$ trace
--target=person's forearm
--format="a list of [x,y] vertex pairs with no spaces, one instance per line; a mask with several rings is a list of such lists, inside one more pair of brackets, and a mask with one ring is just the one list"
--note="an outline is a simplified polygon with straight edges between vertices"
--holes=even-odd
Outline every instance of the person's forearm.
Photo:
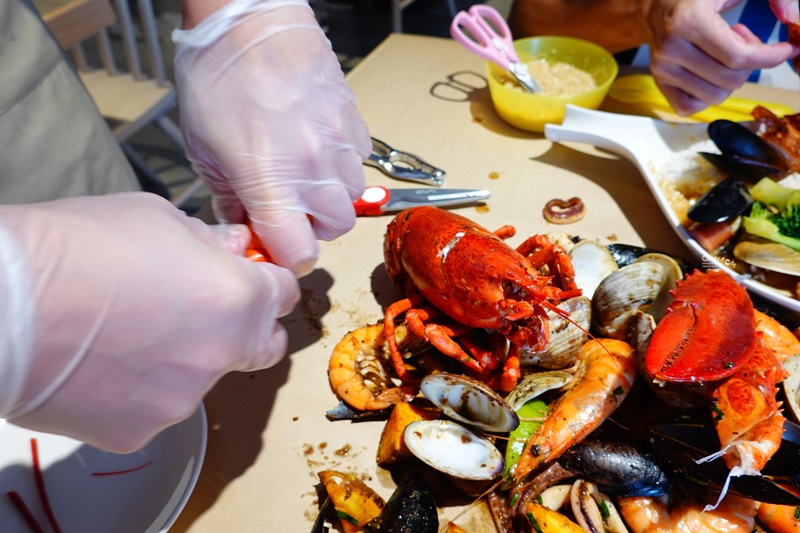
[[645,14],[650,10],[650,0],[514,0],[509,17],[509,24],[515,38],[538,35],[562,35],[580,38],[594,42],[614,53],[633,48],[649,42],[651,37]]

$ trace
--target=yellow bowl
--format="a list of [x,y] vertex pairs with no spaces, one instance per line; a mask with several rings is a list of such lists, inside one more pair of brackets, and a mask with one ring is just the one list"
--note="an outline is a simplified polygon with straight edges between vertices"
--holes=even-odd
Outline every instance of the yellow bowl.
[[592,90],[565,96],[545,96],[529,93],[518,87],[507,87],[502,81],[510,77],[502,68],[491,62],[487,62],[486,69],[490,92],[495,109],[502,119],[514,126],[527,131],[542,132],[546,123],[560,124],[564,118],[566,104],[572,104],[591,109],[597,109],[601,104],[618,72],[618,66],[612,54],[598,45],[580,39],[555,36],[544,36],[515,40],[514,45],[522,63],[541,58],[554,62],[567,63],[590,73],[598,86]]

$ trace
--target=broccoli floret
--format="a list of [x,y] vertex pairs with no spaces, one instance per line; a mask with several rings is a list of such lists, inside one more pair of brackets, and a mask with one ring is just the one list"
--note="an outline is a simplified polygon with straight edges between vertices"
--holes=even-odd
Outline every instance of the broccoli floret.
[[800,238],[800,206],[793,204],[795,205],[790,205],[782,212],[778,215],[773,216],[773,220],[782,235],[795,238]]
[[782,211],[757,201],[753,205],[750,215],[743,218],[743,224],[746,231],[754,235],[783,244],[800,251],[800,207],[797,203],[788,205]]

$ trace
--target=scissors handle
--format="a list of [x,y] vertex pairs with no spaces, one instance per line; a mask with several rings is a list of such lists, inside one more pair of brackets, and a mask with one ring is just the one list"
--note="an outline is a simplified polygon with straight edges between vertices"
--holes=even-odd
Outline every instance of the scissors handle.
[[383,207],[389,202],[391,195],[387,188],[380,186],[368,186],[362,196],[354,202],[354,207],[357,215],[371,216],[383,214]]
[[467,11],[459,11],[451,22],[450,31],[452,37],[468,50],[495,63],[499,66],[507,70],[511,64],[520,62],[514,47],[510,30],[505,20],[497,10],[487,4],[476,4]]

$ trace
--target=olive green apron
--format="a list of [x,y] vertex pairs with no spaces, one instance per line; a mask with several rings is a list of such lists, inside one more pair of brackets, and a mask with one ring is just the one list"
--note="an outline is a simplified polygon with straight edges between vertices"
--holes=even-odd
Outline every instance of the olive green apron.
[[27,203],[81,195],[97,195],[140,189],[134,172],[99,112],[54,38],[49,32],[29,0],[1,0],[0,5],[0,204]]

